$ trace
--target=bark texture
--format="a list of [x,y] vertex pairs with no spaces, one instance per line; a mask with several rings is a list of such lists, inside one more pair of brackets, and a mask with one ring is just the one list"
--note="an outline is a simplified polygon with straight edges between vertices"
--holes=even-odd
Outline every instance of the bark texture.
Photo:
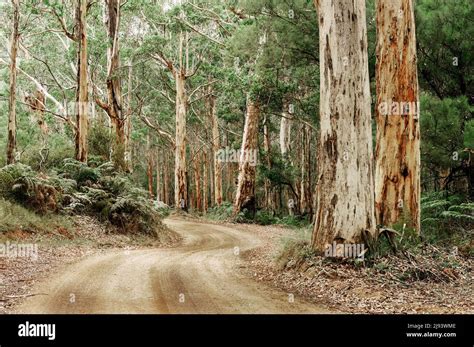
[[369,80],[366,31],[365,0],[321,0],[316,2],[319,18],[320,54],[320,135],[318,159],[319,167],[319,176],[316,193],[317,205],[312,242],[312,248],[321,253],[327,245],[333,242],[362,242],[365,233],[375,235],[375,228],[373,178],[373,160]]
[[76,103],[76,127],[75,150],[75,154],[76,160],[83,162],[87,162],[88,156],[88,151],[87,138],[89,121],[88,76],[87,47],[86,17],[87,11],[87,0],[77,0],[76,18],[77,38],[78,43],[77,60],[77,80]]
[[253,155],[257,152],[258,140],[258,127],[259,113],[260,113],[258,104],[249,98],[247,100],[247,109],[244,129],[240,156],[239,163],[239,170],[236,194],[234,205],[234,213],[236,214],[245,209],[255,212],[255,204],[256,200],[255,195],[255,188],[256,168],[255,163],[251,160]]
[[377,5],[377,41],[376,52],[377,56],[376,77],[377,104],[376,111],[377,135],[375,181],[376,214],[377,224],[389,226],[399,223],[406,223],[419,233],[420,229],[420,147],[419,106],[414,9],[413,0],[400,0],[382,1],[378,0]]
[[188,206],[186,168],[186,124],[187,102],[187,97],[185,85],[185,74],[183,69],[181,69],[175,74],[176,92],[176,135],[175,142],[176,145],[175,150],[175,207],[187,210]]
[[214,171],[214,176],[213,180],[214,184],[214,202],[217,206],[221,205],[223,200],[222,185],[222,163],[218,159],[218,152],[220,149],[220,134],[217,113],[215,96],[212,95],[209,99],[209,108],[212,127],[212,140]]

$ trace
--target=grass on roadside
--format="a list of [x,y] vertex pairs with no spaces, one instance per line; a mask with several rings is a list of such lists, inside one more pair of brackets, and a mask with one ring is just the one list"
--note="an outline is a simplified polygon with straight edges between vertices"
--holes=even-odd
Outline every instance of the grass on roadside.
[[45,233],[51,230],[62,229],[69,229],[72,225],[70,220],[68,217],[52,213],[40,215],[18,204],[8,201],[4,199],[0,199],[0,237],[9,232]]

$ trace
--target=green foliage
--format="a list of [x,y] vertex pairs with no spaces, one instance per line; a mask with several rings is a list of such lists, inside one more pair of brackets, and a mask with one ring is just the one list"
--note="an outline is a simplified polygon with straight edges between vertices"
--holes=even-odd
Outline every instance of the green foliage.
[[474,19],[474,3],[470,0],[451,1],[447,0],[417,0],[415,9],[415,15],[416,21],[419,68],[420,72],[420,83],[426,90],[430,90],[439,97],[443,98],[448,97],[468,96],[472,99],[474,92],[473,88],[474,68],[474,43],[472,39],[474,35],[474,27],[471,23]]
[[424,93],[421,98],[421,108],[423,112],[421,119],[421,131],[423,135],[422,148],[422,156],[424,164],[430,167],[436,167],[451,168],[459,166],[462,160],[467,158],[467,153],[463,152],[466,145],[474,141],[471,137],[470,125],[473,120],[474,107],[469,105],[468,100],[464,97],[454,99],[448,98],[441,100]]
[[92,183],[96,183],[99,179],[100,175],[100,171],[96,168],[93,168],[84,163],[83,163],[70,158],[64,160],[63,166],[61,170],[61,173],[63,177],[72,179],[76,181],[79,186]]
[[147,192],[142,189],[136,187],[131,180],[127,176],[115,173],[113,170],[113,164],[108,162],[101,165],[96,168],[92,168],[82,163],[68,160],[65,164],[63,168],[65,172],[84,183],[78,191],[65,197],[64,210],[70,213],[89,213],[97,216],[103,220],[107,220],[124,232],[129,233],[144,233],[152,235],[158,231],[162,226],[160,220],[160,214],[151,201],[147,197]]
[[94,123],[91,127],[89,131],[88,142],[89,152],[89,156],[94,156],[98,157],[102,159],[102,161],[106,161],[110,154],[111,145],[113,140],[109,128],[106,127],[99,123]]
[[302,228],[294,231],[294,234],[290,237],[282,239],[282,246],[280,250],[276,256],[276,263],[278,267],[282,269],[286,267],[290,268],[298,266],[304,262],[312,258],[315,254],[310,245],[310,239],[311,231],[307,228]]
[[302,228],[306,227],[311,224],[308,216],[288,215],[278,219],[277,223],[283,225],[296,228]]
[[275,224],[277,220],[273,215],[271,212],[264,210],[258,210],[255,215],[254,222],[260,225],[268,225]]
[[59,192],[51,183],[46,176],[37,175],[30,167],[20,163],[16,163],[0,169],[0,197],[7,198],[27,206],[40,213],[45,213],[49,211],[55,211],[58,206]]
[[19,163],[0,168],[0,196],[22,205],[37,213],[45,214],[51,211],[62,212],[68,214],[78,214],[82,213],[94,215],[104,221],[108,221],[126,233],[142,233],[154,235],[162,228],[160,212],[147,197],[147,193],[133,184],[128,177],[114,173],[111,176],[112,163],[104,163],[95,168],[68,158],[56,174],[48,176],[34,172],[30,167]]
[[12,192],[12,188],[14,185],[16,180],[22,177],[30,177],[34,175],[34,174],[30,167],[26,165],[19,163],[15,163],[17,164],[12,164],[4,167],[0,169],[0,196],[6,197],[11,196]]
[[462,197],[456,195],[452,196],[448,195],[447,192],[436,192],[424,196],[421,201],[421,211],[422,235],[428,242],[435,243],[442,243],[450,245],[463,244],[468,243],[469,238],[469,234],[474,228],[474,203],[470,202],[465,202]]
[[441,100],[428,94],[421,94],[421,109],[423,110],[421,118],[421,132],[422,136],[421,147],[422,173],[422,182],[426,182],[425,190],[432,190],[439,189],[438,185],[442,183],[448,185],[444,188],[455,194],[472,195],[474,190],[469,181],[465,181],[463,177],[469,177],[472,163],[469,159],[474,143],[474,107],[470,105],[466,97],[448,98]]
[[111,206],[109,213],[109,219],[111,223],[119,227],[127,233],[144,233],[152,235],[156,232],[156,228],[160,223],[160,216],[150,203],[149,199],[143,198],[138,198],[132,195],[119,196]]
[[232,217],[233,211],[233,207],[232,203],[228,202],[224,202],[219,206],[215,206],[210,208],[207,213],[206,216],[208,219],[222,221],[228,220]]

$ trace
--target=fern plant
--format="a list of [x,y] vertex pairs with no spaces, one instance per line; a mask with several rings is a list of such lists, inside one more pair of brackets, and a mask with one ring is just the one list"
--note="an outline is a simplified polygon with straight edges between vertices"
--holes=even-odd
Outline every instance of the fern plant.
[[421,199],[421,217],[422,233],[429,241],[448,241],[454,239],[469,237],[474,231],[474,202],[462,202],[462,197],[456,195],[450,196],[444,192],[437,192],[427,195]]

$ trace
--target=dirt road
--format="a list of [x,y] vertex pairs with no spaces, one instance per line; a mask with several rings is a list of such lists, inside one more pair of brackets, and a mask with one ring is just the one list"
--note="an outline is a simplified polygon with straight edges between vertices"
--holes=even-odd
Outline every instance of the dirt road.
[[170,249],[150,249],[126,251],[122,250],[91,257],[66,267],[35,287],[32,292],[39,294],[28,298],[15,310],[19,313],[328,313],[324,308],[302,301],[297,297],[292,300],[289,294],[266,286],[242,275],[238,268],[244,263],[239,256],[241,252],[258,246],[260,241],[257,237],[249,232],[241,231],[222,226],[172,219],[167,219],[166,224],[184,237],[183,246]]

